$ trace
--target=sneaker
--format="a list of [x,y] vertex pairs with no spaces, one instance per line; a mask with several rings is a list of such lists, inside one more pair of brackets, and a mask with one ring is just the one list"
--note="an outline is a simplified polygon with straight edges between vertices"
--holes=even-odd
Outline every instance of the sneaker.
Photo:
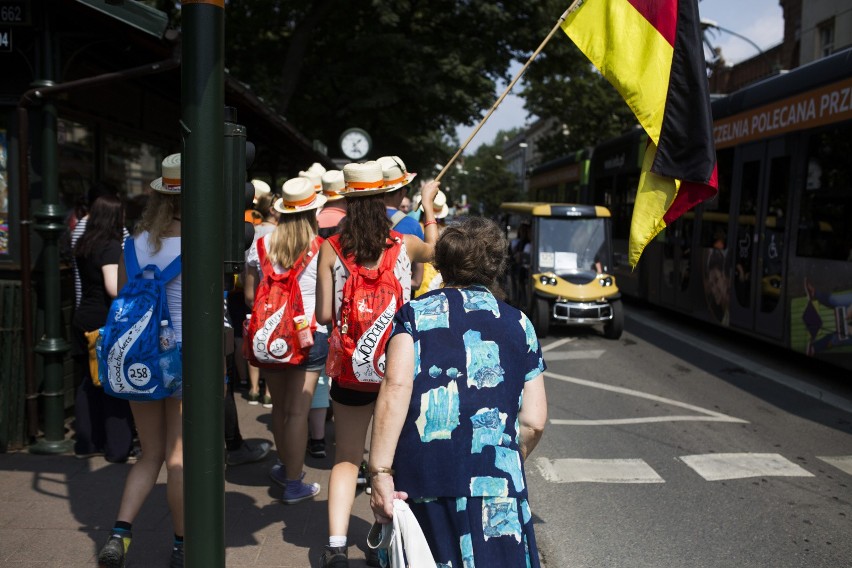
[[98,564],[99,568],[123,568],[125,565],[125,556],[130,545],[132,536],[128,533],[126,537],[119,534],[112,534],[109,538],[107,542],[100,551],[98,555]]
[[271,409],[273,406],[273,404],[271,396],[267,394],[263,396],[263,400],[262,404],[263,408]]
[[74,457],[77,459],[88,459],[93,457],[97,457],[104,456],[104,451],[93,451],[95,452],[81,453],[75,453]]
[[249,405],[259,405],[260,403],[260,394],[258,393],[249,392],[247,396]]
[[295,504],[304,500],[312,498],[320,492],[321,488],[318,483],[306,484],[300,479],[293,481],[287,481],[282,499],[285,504]]
[[315,458],[322,458],[326,457],[326,448],[324,439],[309,439],[308,446],[308,451],[311,456]]
[[349,565],[346,547],[332,547],[326,546],[320,558],[320,564],[321,568],[348,568]]
[[362,461],[362,462],[359,468],[356,484],[359,486],[367,485],[368,479],[367,471],[368,467],[366,461]]
[[[269,475],[272,480],[279,485],[286,488],[287,481],[283,464],[279,460],[275,463],[270,470]],[[303,471],[300,476],[299,480],[303,480],[305,476],[305,472]]]
[[244,441],[239,449],[227,452],[226,460],[227,466],[235,466],[259,461],[263,459],[269,454],[271,447],[270,442],[262,441],[253,446]]
[[170,557],[169,568],[184,568],[184,542],[175,542],[173,546],[172,552]]

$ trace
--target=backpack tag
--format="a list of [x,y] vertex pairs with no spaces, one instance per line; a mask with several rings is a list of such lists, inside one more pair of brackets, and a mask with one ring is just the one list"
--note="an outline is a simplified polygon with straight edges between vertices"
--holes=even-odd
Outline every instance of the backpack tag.
[[143,270],[139,268],[132,238],[124,244],[128,281],[111,304],[106,323],[102,331],[102,341],[97,348],[100,379],[107,393],[120,398],[139,401],[158,400],[169,396],[179,389],[182,383],[181,351],[176,342],[165,291],[165,285],[180,273],[180,255],[162,271],[155,265],[148,265]]

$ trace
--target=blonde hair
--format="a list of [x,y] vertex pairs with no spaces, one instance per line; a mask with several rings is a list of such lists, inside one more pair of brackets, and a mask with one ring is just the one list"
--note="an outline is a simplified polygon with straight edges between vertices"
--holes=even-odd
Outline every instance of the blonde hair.
[[141,218],[136,227],[135,236],[144,231],[149,231],[149,242],[155,252],[159,252],[162,246],[161,239],[163,234],[171,224],[174,218],[181,215],[181,194],[171,195],[165,194],[155,191],[150,194]]
[[287,269],[291,268],[300,255],[308,249],[317,232],[316,210],[311,210],[300,213],[280,215],[279,222],[270,237],[268,251],[269,258],[273,265],[277,264]]

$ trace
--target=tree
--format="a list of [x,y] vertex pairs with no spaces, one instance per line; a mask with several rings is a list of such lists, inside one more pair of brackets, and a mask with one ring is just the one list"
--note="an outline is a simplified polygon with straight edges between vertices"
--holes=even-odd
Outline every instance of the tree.
[[[564,33],[560,29],[524,75],[525,88],[522,93],[526,100],[526,107],[529,112],[541,117],[555,117],[562,125],[561,129],[544,138],[538,143],[537,150],[545,161],[557,158],[584,147],[590,146],[619,135],[634,127],[636,123],[635,118],[616,90],[602,76]],[[541,39],[553,27],[562,11],[567,7],[565,2],[550,0],[544,2],[532,28],[541,30]]]
[[323,141],[334,156],[340,132],[355,125],[369,131],[376,147],[369,157],[390,154],[401,155],[412,170],[422,169],[449,158],[445,148],[454,144],[457,124],[473,124],[493,103],[496,80],[505,79],[508,66],[529,36],[527,27],[535,10],[520,0],[491,3],[450,0],[383,0],[343,3],[326,0],[245,0],[228,3],[226,17],[226,63],[230,73],[248,84],[305,135]]
[[518,181],[514,174],[507,170],[501,157],[503,136],[515,136],[518,132],[514,130],[509,132],[500,131],[495,137],[495,141],[489,144],[481,144],[473,155],[465,156],[463,160],[458,162],[459,168],[452,168],[442,181],[442,187],[449,188],[450,199],[455,202],[461,199],[461,195],[466,195],[471,213],[492,217],[499,215],[501,202],[516,200],[518,193]]

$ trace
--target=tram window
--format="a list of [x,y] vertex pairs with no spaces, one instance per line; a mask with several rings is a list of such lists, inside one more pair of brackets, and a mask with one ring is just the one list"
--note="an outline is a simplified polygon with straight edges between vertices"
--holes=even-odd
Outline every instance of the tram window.
[[810,136],[807,155],[805,188],[802,195],[798,226],[797,256],[852,261],[852,164],[848,158],[852,153],[852,126],[848,124],[834,127]]
[[701,229],[701,246],[707,248],[713,248],[721,250],[728,249],[728,225],[730,206],[730,191],[733,173],[733,148],[717,151],[718,187],[718,193],[711,199],[704,202]]

